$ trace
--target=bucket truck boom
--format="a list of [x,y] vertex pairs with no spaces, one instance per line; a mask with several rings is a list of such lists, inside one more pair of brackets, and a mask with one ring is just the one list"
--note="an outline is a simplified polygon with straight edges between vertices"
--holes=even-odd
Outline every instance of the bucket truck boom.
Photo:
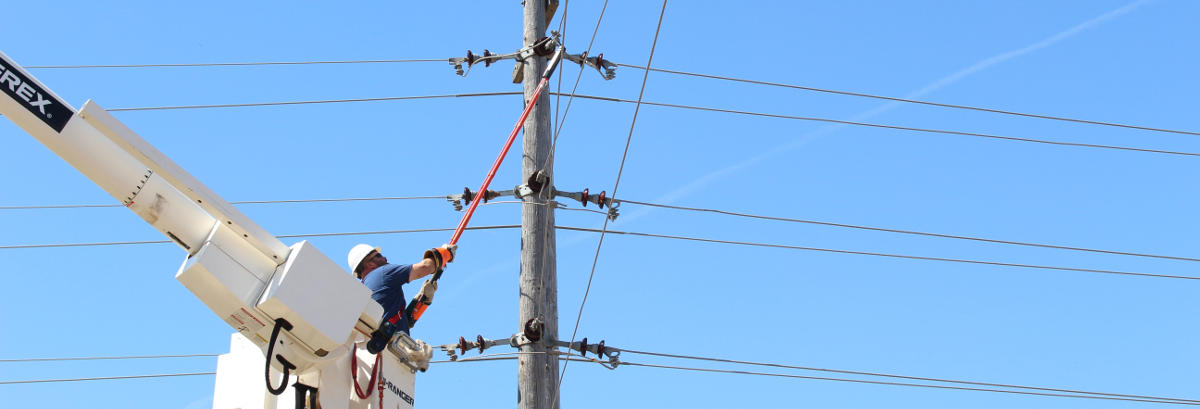
[[[269,365],[266,378],[283,378],[283,387],[266,386],[275,396],[287,389],[322,387],[321,405],[325,408],[368,407],[351,402],[349,365],[355,341],[379,327],[383,309],[370,298],[370,291],[306,240],[287,247],[90,99],[77,111],[0,51],[0,112],[186,251],[187,256],[175,277],[235,331],[230,351],[219,363],[217,390],[214,406],[274,408],[280,402],[243,382],[229,381],[242,376],[229,371]],[[406,370],[404,375],[390,380],[395,395],[409,398],[391,401],[412,405],[413,370]],[[388,366],[397,366],[398,356],[391,347]],[[307,380],[298,387],[288,387],[289,379]]]

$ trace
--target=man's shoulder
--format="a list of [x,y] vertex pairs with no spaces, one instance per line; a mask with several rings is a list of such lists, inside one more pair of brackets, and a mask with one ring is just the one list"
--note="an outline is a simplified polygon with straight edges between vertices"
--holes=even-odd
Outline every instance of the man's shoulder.
[[385,277],[391,277],[403,274],[405,279],[407,280],[407,277],[412,267],[410,264],[387,264],[378,268]]
[[387,264],[377,268],[369,273],[364,281],[367,286],[373,288],[385,285],[399,278],[407,282],[411,269],[411,265],[407,264]]

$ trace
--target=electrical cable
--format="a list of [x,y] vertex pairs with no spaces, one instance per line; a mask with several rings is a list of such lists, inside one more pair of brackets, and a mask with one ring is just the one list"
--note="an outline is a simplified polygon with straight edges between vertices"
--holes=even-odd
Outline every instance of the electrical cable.
[[[549,169],[554,158],[557,141],[567,118],[584,71],[581,63],[577,77],[570,93],[567,104],[560,118],[556,111],[553,136],[549,150],[544,161],[539,169]],[[582,55],[586,58],[593,46],[607,9],[608,0],[605,0],[597,18],[588,46]],[[538,286],[545,289],[545,280],[547,260],[550,252],[542,252],[541,264],[542,268],[539,269]],[[542,218],[543,222],[542,227],[544,242],[550,242],[550,234],[554,231],[550,228],[550,217]],[[561,380],[560,376],[560,382],[555,385],[555,397],[553,401],[557,401]],[[556,109],[561,106],[560,101],[556,99]],[[526,201],[526,203],[541,204],[535,201]],[[558,92],[556,98],[562,98],[562,93]],[[561,88],[562,74],[558,77]],[[565,20],[565,9],[564,11],[564,22]]]
[[1195,258],[1097,249],[1036,243],[975,237],[876,227],[791,218],[758,215],[713,209],[680,206],[651,203],[622,199],[619,202],[646,206],[679,210],[714,213],[742,217],[769,220],[810,224],[835,227],[904,234],[975,241],[1002,244],[1043,248],[1067,250],[1129,256],[1200,262],[1199,258]]
[[[1158,132],[1200,136],[1200,132],[1177,130],[1126,124],[1020,112],[956,104],[942,103],[856,92],[836,90],[781,83],[657,68],[650,68],[649,71],[769,86],[841,95],[950,108],[1067,122]],[[27,66],[26,69],[74,69],[97,68],[151,68],[174,67],[211,67],[293,65],[403,63],[424,62],[445,62],[447,59],[384,59],[380,60],[283,61],[271,62],[194,63],[160,64],[65,65],[51,65]],[[618,66],[636,69],[648,70],[643,66],[613,62]],[[565,27],[566,7],[564,7],[564,15],[560,25],[560,31],[565,35]]]
[[[324,233],[300,234],[280,235],[275,237],[282,238],[330,237],[343,236],[376,235],[455,231],[454,228],[432,228],[426,229],[389,230]],[[174,243],[166,239],[157,241],[136,241],[114,242],[74,243],[21,245],[10,245],[0,246],[0,250],[40,248],[75,247],[127,245],[156,244]],[[481,226],[467,227],[466,230],[514,229],[520,228],[520,225],[494,225],[492,226]]]
[[1200,405],[1200,400],[1140,395],[1108,393],[1066,389],[1026,386],[1009,384],[991,383],[911,376],[871,372],[843,370],[756,362],[673,354],[649,352],[626,349],[619,349],[623,353],[628,353],[673,358],[699,360],[717,362],[801,370],[881,377],[936,382],[1019,389],[1037,390],[1043,391],[1130,398],[1186,402]]
[[1105,400],[1182,405],[1200,405],[1200,403],[1193,403],[1184,401],[1143,399],[1103,396],[1053,393],[996,389],[910,383],[825,377],[745,371],[699,368],[627,362],[621,362],[621,366],[638,366],[655,368],[705,372],[780,377],[798,379],[818,380],[881,385],[929,388],[948,390],[954,390],[1001,393],[1053,397],[1079,398]]
[[[808,117],[726,109],[677,104],[642,101],[640,104],[673,108],[728,113],[742,115],[819,122],[917,132],[977,137],[1024,142],[1064,146],[1108,149],[1187,156],[1200,156],[1200,153],[1173,151],[1120,146],[1056,141],[959,131],[911,127],[813,117]],[[579,98],[614,102],[637,103],[637,101],[618,98],[584,95],[580,94]]]
[[[970,132],[889,125],[814,117],[807,117],[746,111],[647,101],[637,101],[618,98],[578,94],[574,97],[603,101],[630,103],[684,109],[796,120],[811,121],[916,132],[979,137],[1012,141],[1064,146],[1119,150],[1185,156],[1200,156],[1200,153],[1141,148],[1121,146],[1057,141],[1007,136]],[[392,97],[296,101],[227,104],[192,105],[118,108],[106,109],[110,112],[228,108],[299,105],[314,104],[393,101],[405,100],[523,95],[522,92],[492,92],[488,93],[472,93]],[[556,95],[560,93],[549,93]]]
[[[1012,263],[963,259],[921,256],[821,248],[767,243],[746,242],[659,234],[564,226],[555,226],[556,229],[585,232],[623,235],[748,246],[859,255],[918,260],[962,263],[1023,268],[1147,277],[1194,280],[1200,280],[1200,277],[1110,270]],[[345,232],[281,235],[276,237],[283,238],[324,237],[393,234],[454,231],[449,228]],[[141,241],[119,242],[44,244],[18,245],[0,246],[0,250],[39,248],[75,247],[174,243],[166,240],[159,241]],[[466,230],[507,229],[518,229],[519,225],[470,226]]]
[[193,109],[230,108],[276,106],[318,104],[364,102],[372,102],[429,99],[483,97],[521,95],[521,92],[486,92],[484,93],[470,93],[412,96],[367,98],[320,100],[293,101],[251,103],[227,104],[193,105],[146,107],[133,107],[105,109],[110,112],[137,111],[174,110]]
[[197,373],[161,374],[124,376],[102,377],[82,378],[60,379],[23,380],[11,381],[0,381],[0,385],[11,384],[49,383],[62,382],[92,381],[99,380],[111,380],[128,379],[151,378],[174,377],[208,375],[215,375],[217,372],[201,372]]
[[[446,199],[448,196],[413,196],[411,197],[382,197],[348,198],[307,199],[271,200],[243,201],[228,202],[233,205],[248,204],[279,204],[302,203],[337,202],[370,201],[411,200],[438,199]],[[81,204],[79,205],[41,205],[19,206],[0,206],[0,210],[32,210],[55,209],[96,208],[113,208],[126,207],[121,204]]]
[[[906,259],[962,263],[1035,269],[1039,269],[1080,272],[1163,278],[1194,280],[1200,280],[1200,277],[1109,270],[1011,263],[975,260],[907,255],[810,247],[778,244],[735,241],[635,232],[628,232],[610,230],[606,233],[636,236],[683,240],[713,243],[810,251],[873,256]],[[557,226],[558,229],[576,231],[599,233],[601,229],[584,228],[564,226]]]
[[[583,72],[582,63],[573,86],[565,108],[560,118],[557,111],[561,105],[560,100],[562,96],[561,92],[556,93],[555,109],[556,107],[554,130],[549,151],[543,163],[538,169],[549,169],[554,157],[557,141],[569,112],[582,77]],[[607,9],[608,0],[604,1],[587,48],[583,54],[584,58],[590,53]],[[544,233],[543,240],[548,242],[552,230],[548,228],[549,218],[543,218],[544,223],[541,227]],[[538,280],[538,285],[544,288],[545,278],[545,269],[541,268]],[[560,29],[565,29],[566,9],[564,5],[564,15],[560,23]],[[547,252],[542,252],[542,266],[546,265]],[[561,74],[558,78],[559,84],[559,91],[561,91],[561,82],[563,77]],[[562,31],[565,44],[565,31]],[[538,203],[532,201],[528,203]]]
[[[646,101],[638,101],[618,98],[579,94],[573,94],[578,98],[612,102],[631,103],[664,107],[784,119],[820,122],[916,132],[977,137],[1022,142],[1064,146],[1119,150],[1149,153],[1188,156],[1200,156],[1200,153],[1141,148],[1123,146],[1069,142],[1017,137],[971,132],[900,126],[814,117],[808,117],[686,105]],[[369,98],[251,103],[144,107],[119,108],[107,109],[112,112],[125,111],[139,111],[253,107],[336,103],[392,101],[405,100],[522,95],[522,92],[492,92],[488,93],[475,93]],[[560,93],[549,93],[555,95]]]
[[[561,94],[562,74],[558,78],[559,92],[556,93],[554,122],[553,126],[554,130],[550,147],[543,163],[540,167],[534,170],[534,172],[544,169],[549,169],[554,157],[555,146],[574,99],[578,87],[581,81],[583,70],[581,64],[565,109],[560,117],[557,111],[561,104]],[[587,48],[583,54],[586,58],[593,45],[607,8],[608,0],[605,0],[594,27],[592,35]],[[550,242],[550,236],[554,230],[549,226],[554,207],[550,207],[549,216],[542,218],[543,242]],[[542,252],[538,277],[538,287],[544,287],[548,252]],[[560,20],[560,33],[565,41],[566,15],[570,0],[566,0],[563,16]],[[555,387],[555,399],[551,402],[557,402],[561,383],[561,377]],[[523,201],[524,203],[541,204],[537,200]],[[481,192],[486,196],[487,192]]]
[[[587,283],[569,343],[574,343],[581,320],[583,311],[587,301],[593,281],[599,257],[609,222],[609,218],[605,217]],[[638,98],[633,115],[625,146],[613,189],[613,197],[616,197],[622,176],[633,134],[640,110],[648,77],[649,71],[645,71]],[[663,0],[661,9],[646,66],[651,67],[667,4],[667,0]],[[555,388],[555,397],[551,403],[551,407],[557,407],[559,399],[562,381],[565,377],[565,373],[570,360],[567,360],[564,364]],[[568,349],[567,358],[571,357],[571,350]]]
[[247,66],[292,65],[350,64],[404,63],[423,62],[446,62],[448,59],[392,59],[388,60],[350,60],[338,61],[334,60],[326,61],[290,61],[268,62],[242,62],[220,63],[189,63],[167,64],[124,64],[102,65],[54,65],[26,66],[25,69],[71,69],[94,68],[144,68],[185,67],[214,67]]
[[[541,168],[547,168],[553,159],[557,141],[563,127],[563,123],[568,115],[582,77],[583,70],[581,66],[575,83],[568,98],[568,102],[561,119],[558,120],[555,128],[549,153]],[[605,0],[596,23],[590,40],[587,48],[583,54],[588,55],[593,47],[600,25],[603,20],[607,6],[609,0]],[[556,93],[556,97],[561,97],[562,93]],[[562,77],[560,76],[560,82]]]
[[[657,68],[650,68],[650,71],[689,76],[786,88],[849,96],[869,98],[890,101],[958,109],[969,110],[1007,115],[1042,119],[1140,130],[1158,132],[1200,136],[1200,132],[1177,130],[1101,121],[1088,120],[1057,116],[1034,114],[1012,111],[955,104],[942,103],[854,92],[827,89],[789,84],[746,79]],[[646,70],[646,67],[613,62],[618,66]]]
[[[715,209],[661,204],[624,199],[620,199],[616,202],[668,209],[712,213],[748,218],[818,225],[854,229],[933,237],[1021,246],[1139,257],[1164,259],[1182,261],[1200,262],[1198,258],[1078,247],[1008,240],[993,239],[977,237],[878,227],[793,218],[760,215]],[[277,204],[300,203],[366,201],[432,199],[445,199],[449,196],[415,196],[411,197],[381,197],[277,200],[244,201],[230,202],[232,204]],[[0,206],[0,210],[61,209],[88,208],[110,208],[125,207],[120,204],[83,204],[79,205],[42,205],[20,206]],[[595,210],[557,207],[558,210],[575,211],[583,211],[607,215],[607,213]],[[482,204],[484,205],[522,203],[518,201],[498,201]]]
[[[561,96],[563,76],[564,69],[557,78],[557,83],[555,92],[558,94],[555,99],[554,105],[555,109],[555,113],[552,118],[551,128],[556,128],[556,126],[561,120],[559,112],[559,108],[561,107]],[[564,0],[563,5],[563,11],[562,16],[559,20],[558,32],[561,45],[567,43],[566,29],[567,25],[567,13],[569,10],[569,0]],[[582,68],[579,73],[582,74]]]
[[181,355],[161,355],[139,356],[120,356],[98,357],[76,357],[54,358],[26,358],[0,359],[0,363],[31,362],[58,361],[100,360],[116,360],[139,359],[183,358],[202,357],[216,357],[220,354],[183,354]]

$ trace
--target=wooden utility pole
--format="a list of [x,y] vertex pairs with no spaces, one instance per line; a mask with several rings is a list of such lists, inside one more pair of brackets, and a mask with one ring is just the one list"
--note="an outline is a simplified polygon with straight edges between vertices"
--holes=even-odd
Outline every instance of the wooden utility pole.
[[[557,356],[543,353],[552,352],[557,349],[545,346],[557,339],[558,330],[555,235],[553,207],[548,205],[546,191],[553,191],[548,183],[542,194],[524,198],[522,209],[522,226],[520,284],[520,329],[530,320],[537,318],[543,323],[541,342],[520,347],[521,352],[534,352],[519,355],[518,409],[557,409],[556,392],[558,376]],[[524,123],[522,180],[528,180],[529,176],[540,169],[548,178],[552,173],[552,164],[548,159],[552,142],[547,90],[542,90],[543,94]],[[546,0],[524,0],[524,31],[523,46],[528,47],[544,36],[546,21]],[[538,84],[546,63],[542,57],[530,56],[524,63],[523,84],[525,101],[529,101]]]

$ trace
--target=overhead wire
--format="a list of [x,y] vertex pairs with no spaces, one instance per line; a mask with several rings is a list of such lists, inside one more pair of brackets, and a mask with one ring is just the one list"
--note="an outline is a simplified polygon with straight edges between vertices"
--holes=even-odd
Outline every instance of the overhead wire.
[[[865,93],[836,90],[782,83],[756,80],[657,68],[649,68],[652,71],[680,75],[778,87],[833,94],[932,106],[1000,114],[1007,115],[1094,125],[1176,134],[1200,136],[1200,132],[1169,129],[1102,121],[1080,119],[1058,116],[1035,114],[957,104],[941,103],[928,101],[894,97]],[[614,65],[636,69],[647,70],[646,67],[615,62]]]
[[[533,171],[550,169],[550,165],[553,161],[556,144],[563,125],[570,111],[574,96],[581,81],[583,70],[581,66],[565,107],[560,118],[558,110],[561,106],[561,88],[564,69],[559,71],[558,82],[559,92],[556,93],[554,122],[553,126],[554,130],[549,150],[541,166]],[[587,48],[583,54],[585,56],[589,53],[593,45],[607,8],[608,1],[605,0],[594,27],[592,35]],[[547,261],[549,252],[542,252],[541,263],[543,267],[539,269],[538,286],[544,288]],[[569,0],[564,3],[564,12],[560,22],[560,32],[563,37],[563,43],[567,42],[565,32],[567,17],[566,13],[569,6]],[[550,217],[542,218],[543,241],[549,242],[552,230],[548,228]],[[523,203],[542,204],[535,201],[523,201]]]
[[[557,141],[575,96],[584,71],[581,66],[573,87],[568,97],[568,101],[561,118],[558,121],[555,127],[549,153],[545,162],[541,168],[546,168],[553,159]],[[587,48],[584,53],[584,55],[590,54],[592,48],[598,33],[598,30],[605,14],[607,7],[608,1],[606,0],[603,4],[600,12]],[[556,94],[556,98],[562,96],[561,92]],[[560,76],[560,82],[562,77]]]
[[843,370],[747,361],[686,355],[640,351],[621,348],[621,353],[627,353],[672,358],[698,360],[746,365],[773,367],[777,368],[856,375],[936,382],[970,385],[1055,392],[1117,397],[1186,402],[1200,405],[1200,400],[1141,395],[1112,393],[1056,388],[1040,387],[1010,384],[955,380],[951,379],[911,376],[874,372]]
[[1200,258],[1185,257],[1109,250],[1018,241],[993,239],[978,237],[887,228],[851,224],[792,218],[759,215],[715,209],[659,204],[623,199],[619,202],[652,207],[689,211],[713,213],[748,218],[809,224],[834,227],[893,233],[962,240],[1021,246],[1097,253],[1185,261],[1200,262]]
[[379,64],[425,62],[447,62],[446,58],[440,59],[390,59],[368,60],[336,60],[314,61],[285,61],[263,62],[238,62],[216,63],[181,63],[137,64],[102,64],[80,65],[36,65],[23,67],[27,69],[73,69],[96,68],[164,68],[187,67],[215,67],[248,66],[293,65],[355,64]]
[[826,377],[760,372],[689,367],[628,362],[622,362],[621,366],[637,366],[654,368],[704,372],[778,377],[798,379],[817,380],[880,385],[927,388],[950,390],[975,391],[1038,396],[1091,399],[1181,405],[1200,405],[1200,404],[1186,401],[1145,399],[1104,396],[1056,393],[998,389],[898,382]]
[[[598,96],[574,93],[576,98],[613,102],[628,103],[683,109],[782,119],[819,122],[915,132],[976,137],[1011,141],[1063,146],[1105,149],[1197,157],[1200,153],[1110,145],[1059,141],[972,132],[891,125],[865,122],[758,112],[648,101],[638,101],[612,97]],[[367,98],[271,102],[227,104],[189,105],[149,107],[135,107],[106,109],[113,112],[130,111],[176,110],[189,109],[233,108],[363,102],[372,102],[429,99],[503,96],[522,95],[522,92],[489,92],[487,93],[473,93]]]
[[[1200,153],[1110,145],[1070,142],[1007,136],[983,133],[890,125],[864,122],[768,113],[647,101],[638,101],[619,98],[588,95],[573,93],[574,97],[602,101],[627,103],[684,109],[783,119],[821,122],[915,132],[977,137],[1022,142],[1063,146],[1105,149],[1197,157]],[[290,101],[224,104],[213,104],[112,108],[107,110],[113,112],[230,108],[346,103],[455,98],[505,96],[522,95],[522,92],[486,92],[484,93],[469,93],[411,96],[366,98]],[[556,95],[560,93],[550,93]]]
[[[283,234],[275,236],[281,239],[301,239],[301,237],[319,237],[352,236],[389,234],[424,233],[433,233],[433,231],[454,231],[454,228],[435,228],[431,229],[376,230],[356,231],[342,231],[340,233]],[[14,245],[0,246],[1,249],[40,248],[69,247],[121,246],[136,245],[159,245],[175,241],[165,240],[147,240],[143,241],[113,241],[91,242],[55,243],[43,243],[43,245]],[[521,229],[521,224],[502,224],[498,225],[475,225],[466,229],[469,230]]]
[[[958,104],[943,103],[859,92],[847,91],[725,76],[659,68],[648,68],[651,71],[679,75],[809,91],[914,104],[991,113],[1066,122],[1166,133],[1200,136],[1200,132],[1128,124],[1113,122],[1073,118],[1061,116],[1037,114]],[[256,66],[289,65],[354,64],[404,63],[425,62],[446,62],[445,58],[438,59],[394,59],[360,60],[296,61],[205,63],[127,64],[52,65],[42,65],[26,66],[27,69],[75,69],[98,68],[145,68],[198,67]],[[617,62],[612,62],[618,66],[647,71],[647,67]],[[565,25],[560,23],[560,30],[565,38]],[[566,7],[564,7],[564,21],[566,14]]]
[[[250,204],[278,204],[301,203],[342,202],[365,201],[417,200],[434,199],[445,199],[449,196],[421,196],[399,197],[377,197],[345,198],[303,199],[269,200],[241,201],[228,202],[233,205]],[[78,204],[76,205],[33,205],[11,206],[0,206],[0,210],[31,210],[54,209],[97,208],[113,208],[126,207],[122,204]]]
[[[762,215],[716,209],[662,204],[625,199],[620,199],[619,202],[650,207],[719,214],[746,218],[797,223],[852,229],[971,241],[1040,248],[1162,259],[1195,262],[1200,262],[1200,258],[1122,251],[1060,245],[1011,240],[1003,240],[972,236],[927,232],[805,219]],[[242,201],[229,202],[236,205],[247,204],[281,204],[304,203],[400,200],[445,199],[451,196],[411,196],[409,197],[370,197],[348,198],[306,199]],[[0,210],[27,210],[125,207],[120,204],[79,204],[77,205],[38,205],[0,206]],[[604,211],[557,207],[558,210],[583,211],[608,215]],[[492,201],[483,205],[525,203],[517,201]]]
[[[603,223],[585,290],[570,339],[570,343],[574,343],[593,281],[605,235],[610,219],[606,217]],[[634,130],[636,125],[648,78],[649,71],[645,71],[632,119],[622,157],[613,188],[613,198],[617,196]],[[651,66],[655,52],[667,3],[667,0],[663,0],[661,9],[646,66]],[[568,365],[570,361],[565,362],[555,387],[555,398],[551,406],[557,406],[560,394],[561,385]],[[569,349],[566,357],[570,357],[571,352]]]
[[177,354],[175,355],[155,355],[133,356],[113,356],[91,357],[69,357],[47,358],[24,358],[0,359],[0,363],[36,362],[55,361],[72,361],[95,360],[118,360],[141,359],[187,358],[204,357],[216,357],[220,354]]
[[[560,37],[561,44],[567,44],[567,34],[566,30],[567,26],[567,20],[569,8],[569,0],[564,0],[562,17],[559,20],[558,32]],[[551,127],[556,129],[556,124],[560,122],[559,108],[561,107],[561,97],[563,76],[559,75],[556,80],[557,80],[556,88],[555,92],[560,94],[556,96],[554,104],[555,110]],[[579,73],[583,73],[581,69]]]
[[[1200,400],[1144,395],[1111,393],[1059,388],[958,380],[941,378],[923,377],[864,371],[855,371],[728,359],[643,351],[624,348],[620,352],[625,353],[671,358],[697,360],[744,365],[761,366],[809,371],[880,377],[969,385],[1086,395],[1104,396],[1159,401],[1170,401],[1192,404],[1200,404]],[[38,358],[0,359],[0,362],[28,362],[51,361],[151,359],[171,358],[214,357],[220,354],[175,354],[169,355],[87,357]],[[512,360],[521,355],[543,355],[549,353],[538,351],[520,351],[515,352],[488,354],[451,360],[431,361],[431,363],[468,362],[479,361]],[[190,373],[188,374],[169,374],[63,379],[32,380],[0,382],[17,384],[26,383],[61,382],[94,380],[143,378],[177,376],[209,375],[214,373]],[[650,365],[622,361],[620,365],[646,366]],[[572,359],[583,362],[598,362],[590,359]],[[571,359],[569,354],[558,359]],[[834,378],[811,378],[815,379],[838,380]],[[669,369],[679,369],[683,367],[669,367]],[[747,373],[744,371],[735,371],[735,373]]]
[[[573,102],[584,71],[581,63],[577,76],[561,118],[557,116],[550,147],[541,169],[548,169],[553,162],[558,139]],[[586,58],[591,51],[607,9],[608,0],[604,0],[587,47],[582,55]],[[561,385],[566,368],[570,361],[570,356],[568,355],[554,387],[554,397],[551,402],[551,407],[556,407],[560,398]],[[549,252],[543,252],[542,267],[539,271],[543,273],[539,278],[539,286],[544,287],[546,258]],[[552,231],[549,227],[549,217],[543,219],[545,224],[541,226],[544,232],[544,239],[548,241]],[[561,92],[556,97],[556,107],[561,106],[557,98],[561,98]],[[565,27],[566,14],[564,10],[564,16],[561,24]],[[559,81],[561,87],[562,76],[560,74]]]
[[[727,240],[637,232],[564,226],[558,225],[556,229],[585,232],[622,235],[670,239],[746,246],[870,256],[916,260],[960,263],[1031,269],[1037,269],[1104,274],[1173,279],[1200,280],[1199,277],[1114,270],[1028,264],[952,258],[835,249],[779,244]],[[451,227],[420,229],[367,231],[279,235],[280,238],[326,237],[417,233],[454,231]],[[0,246],[0,250],[42,248],[104,246],[173,243],[167,240],[143,241],[76,243],[12,245]],[[470,226],[467,230],[518,229],[519,225]],[[589,281],[594,274],[589,273]]]
[[198,372],[196,373],[157,374],[145,375],[119,376],[103,377],[78,378],[56,379],[23,380],[9,381],[0,381],[0,385],[11,384],[51,383],[109,380],[152,378],[176,377],[191,376],[214,375],[217,372]]
[[[690,105],[642,101],[640,104],[673,108],[726,113],[742,115],[838,124],[915,132],[967,136],[1022,142],[1064,146],[1109,149],[1150,153],[1189,156],[1200,156],[1200,153],[1152,149],[1121,146],[1057,141],[960,131],[912,127],[814,117],[810,117],[737,110]],[[578,95],[579,98],[614,102],[633,103],[638,102],[632,100],[617,98],[585,95]]]
[[[726,240],[636,232],[628,232],[608,230],[607,233],[613,234],[704,242],[748,246],[846,254],[930,261],[935,261],[1036,269],[1094,273],[1148,277],[1193,280],[1200,280],[1200,277],[1147,273],[1113,270],[1068,267],[1011,263],[964,259],[921,256],[823,248],[767,243]],[[586,232],[600,233],[600,229],[563,226],[555,226],[559,229]]]
[[[556,94],[555,106],[554,129],[550,147],[545,159],[538,169],[551,169],[558,139],[573,102],[584,71],[581,65],[567,101],[567,104],[560,117],[557,110],[561,107],[561,87],[564,69],[560,71],[558,78],[559,90]],[[594,29],[587,48],[582,55],[586,56],[590,53],[607,8],[608,0],[605,0],[595,24]],[[552,232],[548,227],[550,217],[542,219],[543,240],[549,242],[549,237]],[[564,6],[564,13],[560,23],[560,29],[563,34],[563,42],[566,42],[565,34],[566,20],[566,6],[570,6],[568,0]],[[543,287],[545,282],[546,268],[539,268],[538,286]],[[550,252],[542,252],[541,266],[545,266]],[[535,201],[525,201],[529,203],[539,203]]]
[[482,93],[468,93],[410,96],[366,98],[338,99],[294,101],[224,104],[190,105],[143,107],[112,108],[106,110],[112,112],[141,111],[172,110],[253,107],[300,105],[343,103],[391,101],[433,99],[504,96],[521,95],[521,92],[486,92]]

